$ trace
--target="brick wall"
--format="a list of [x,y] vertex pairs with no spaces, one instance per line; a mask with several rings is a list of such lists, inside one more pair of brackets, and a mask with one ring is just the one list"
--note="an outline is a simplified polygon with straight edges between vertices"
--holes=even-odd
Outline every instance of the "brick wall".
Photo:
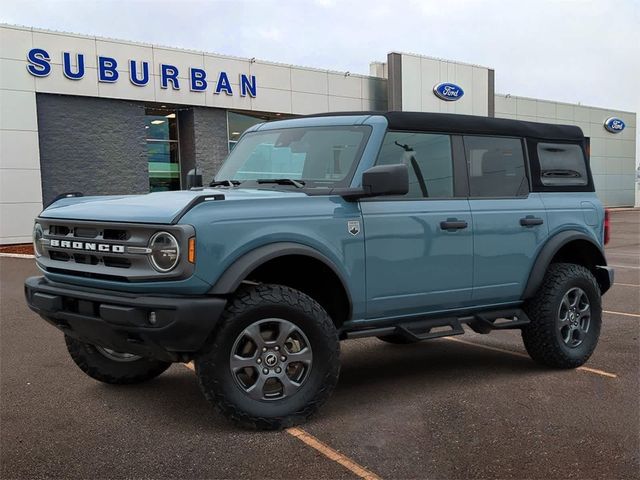
[[228,154],[228,140],[226,110],[213,108],[199,107],[193,107],[194,118],[193,127],[194,125],[195,160],[198,167],[203,173],[203,180],[207,185],[219,169],[223,161]]
[[[45,206],[61,193],[78,191],[86,195],[109,195],[147,193],[149,188],[148,169],[144,123],[145,105],[141,103],[87,97],[44,94],[37,94],[37,105],[43,199]],[[226,109],[194,107],[178,111],[181,164],[183,186],[186,187],[186,173],[196,165],[202,174],[205,184],[211,180],[228,154]]]
[[87,195],[131,194],[148,192],[149,186],[144,123],[144,105],[125,101],[75,96],[37,94],[37,105],[43,202],[45,206],[61,193],[79,191]]

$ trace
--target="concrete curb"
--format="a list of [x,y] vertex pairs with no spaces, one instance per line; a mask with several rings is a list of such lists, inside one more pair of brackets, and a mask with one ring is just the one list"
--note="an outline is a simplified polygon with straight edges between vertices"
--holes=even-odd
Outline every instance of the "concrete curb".
[[36,255],[26,254],[8,253],[4,253],[0,252],[0,258],[17,258],[30,259],[34,259]]

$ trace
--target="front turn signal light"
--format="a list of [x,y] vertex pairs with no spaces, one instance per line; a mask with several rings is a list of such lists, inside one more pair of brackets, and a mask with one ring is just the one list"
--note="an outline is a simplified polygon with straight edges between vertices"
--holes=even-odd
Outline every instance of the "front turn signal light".
[[191,237],[188,241],[188,260],[191,264],[195,263],[196,254],[195,245],[195,237]]

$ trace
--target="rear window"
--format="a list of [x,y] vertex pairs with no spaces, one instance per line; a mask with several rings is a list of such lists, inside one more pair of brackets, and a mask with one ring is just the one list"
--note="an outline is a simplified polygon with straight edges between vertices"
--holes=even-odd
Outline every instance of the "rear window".
[[540,167],[540,180],[543,186],[582,186],[588,184],[588,178],[584,154],[582,149],[579,145],[571,144],[545,143],[537,143],[537,151]]

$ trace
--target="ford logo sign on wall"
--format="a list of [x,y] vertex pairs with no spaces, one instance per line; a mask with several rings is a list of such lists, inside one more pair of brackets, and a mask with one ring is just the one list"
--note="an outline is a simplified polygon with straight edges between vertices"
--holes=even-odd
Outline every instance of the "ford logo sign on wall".
[[612,133],[619,133],[624,130],[625,126],[624,121],[616,117],[610,117],[605,121],[604,126],[606,130]]
[[459,86],[452,83],[440,83],[435,85],[433,89],[434,94],[441,99],[447,101],[456,101],[460,99],[464,94],[464,90]]

